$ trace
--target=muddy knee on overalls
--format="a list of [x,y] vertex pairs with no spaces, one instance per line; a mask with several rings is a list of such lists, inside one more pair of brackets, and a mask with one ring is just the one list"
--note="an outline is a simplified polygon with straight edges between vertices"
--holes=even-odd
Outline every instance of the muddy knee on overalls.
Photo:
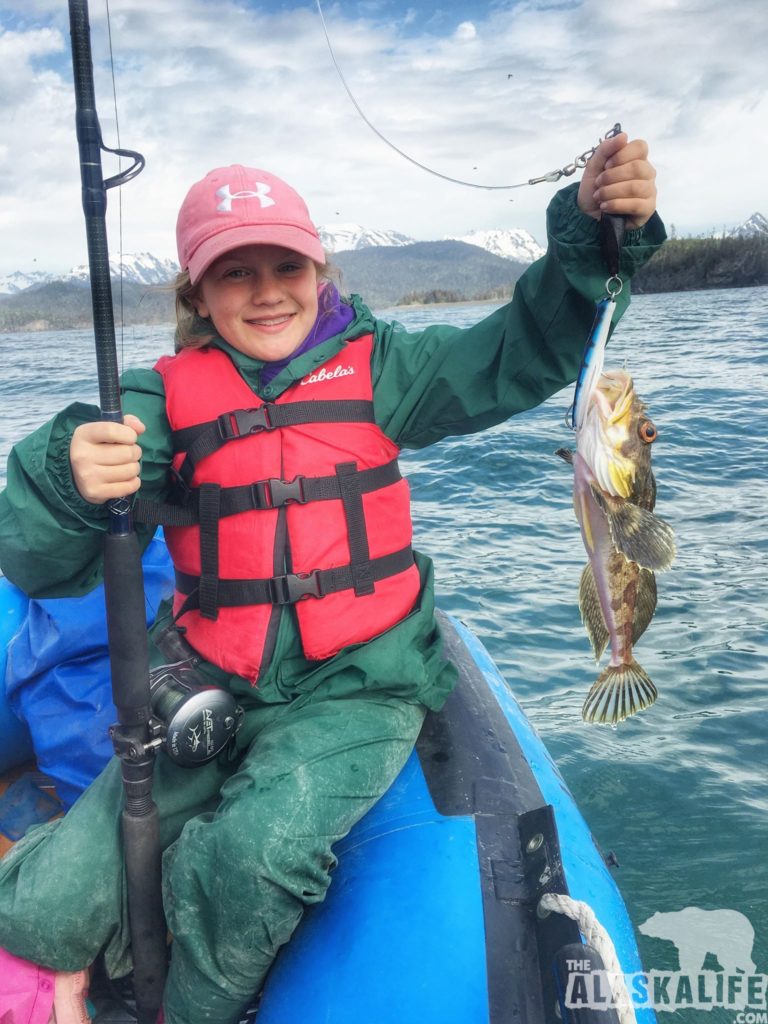
[[203,815],[189,822],[165,859],[164,866],[168,874],[169,920],[175,935],[181,931],[186,906],[194,904],[193,917],[209,919],[213,928],[218,918],[223,935],[241,927],[247,931],[257,927],[252,915],[267,916],[274,912],[277,917],[299,918],[304,905],[322,900],[330,882],[330,872],[337,862],[326,837],[301,834],[301,813],[286,805],[284,821],[271,817],[257,824],[249,817]]
[[250,815],[206,815],[189,822],[164,860],[165,908],[174,944],[168,995],[170,1007],[182,1019],[194,999],[196,1013],[201,1006],[219,1013],[246,1002],[259,988],[280,947],[288,941],[300,921],[305,905],[323,899],[330,880],[329,872],[336,863],[327,838],[299,834],[301,817],[290,812],[298,827],[290,834],[287,829],[288,821],[275,821],[274,815],[259,820]]

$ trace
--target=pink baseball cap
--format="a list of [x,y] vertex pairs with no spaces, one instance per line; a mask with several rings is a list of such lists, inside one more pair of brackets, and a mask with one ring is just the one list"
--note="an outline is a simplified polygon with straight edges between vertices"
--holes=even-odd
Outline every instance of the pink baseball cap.
[[192,284],[196,284],[213,261],[229,251],[244,245],[267,244],[282,246],[300,253],[319,263],[325,263],[325,254],[316,229],[311,221],[307,207],[297,192],[276,176],[262,170],[234,165],[213,170],[191,187],[180,209],[177,222],[177,245],[180,266],[189,271]]

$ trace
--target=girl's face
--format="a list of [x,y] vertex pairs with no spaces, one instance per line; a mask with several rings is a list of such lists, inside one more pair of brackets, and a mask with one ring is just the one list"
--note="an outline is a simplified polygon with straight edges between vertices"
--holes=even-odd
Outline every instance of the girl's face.
[[288,249],[270,245],[247,245],[227,253],[214,262],[203,275],[193,302],[200,317],[210,318],[221,337],[236,349],[253,358],[264,361],[280,360],[292,354],[307,336],[315,322],[318,310],[316,266],[310,258]]

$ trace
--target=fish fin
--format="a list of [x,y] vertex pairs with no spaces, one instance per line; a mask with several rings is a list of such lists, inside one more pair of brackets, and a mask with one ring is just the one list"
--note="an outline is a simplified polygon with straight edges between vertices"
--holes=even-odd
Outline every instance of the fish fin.
[[630,502],[607,495],[593,485],[590,489],[596,501],[607,517],[612,539],[616,549],[641,567],[656,572],[669,569],[675,557],[676,551],[673,528],[653,513]]
[[599,599],[594,573],[591,563],[587,563],[582,572],[579,589],[579,608],[584,625],[595,655],[595,662],[599,661],[608,644],[609,634]]
[[658,692],[649,677],[637,662],[633,659],[630,663],[618,666],[608,666],[600,675],[589,691],[582,709],[582,717],[587,722],[601,724],[616,724],[653,704],[657,698]]
[[573,456],[574,454],[572,450],[568,448],[559,448],[553,453],[558,456],[571,465],[573,465]]
[[650,623],[655,612],[657,601],[657,589],[654,573],[647,569],[641,569],[639,574],[637,594],[634,612],[633,625],[633,644],[635,644],[645,631]]

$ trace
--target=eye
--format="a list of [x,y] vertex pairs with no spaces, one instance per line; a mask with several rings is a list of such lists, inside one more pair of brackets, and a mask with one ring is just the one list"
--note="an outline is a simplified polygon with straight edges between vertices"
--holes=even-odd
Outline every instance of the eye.
[[638,434],[642,441],[649,444],[655,442],[657,435],[657,431],[655,426],[651,420],[645,420],[640,422],[638,429]]
[[224,278],[237,280],[248,275],[248,271],[244,268],[240,267],[235,267],[228,270],[223,274]]

